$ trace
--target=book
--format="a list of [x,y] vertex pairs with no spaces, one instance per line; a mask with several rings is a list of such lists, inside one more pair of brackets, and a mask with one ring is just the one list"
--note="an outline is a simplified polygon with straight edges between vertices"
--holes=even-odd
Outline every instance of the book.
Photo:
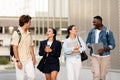
[[73,41],[71,42],[70,42],[66,45],[70,48],[73,47],[77,45],[78,45],[77,41]]
[[99,55],[98,52],[98,50],[103,48],[103,43],[96,43],[92,45],[93,53],[93,54],[98,55]]

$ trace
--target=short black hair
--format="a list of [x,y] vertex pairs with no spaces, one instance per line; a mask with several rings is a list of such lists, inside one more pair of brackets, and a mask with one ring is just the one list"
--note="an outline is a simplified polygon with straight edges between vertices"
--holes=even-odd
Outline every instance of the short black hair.
[[102,17],[100,16],[95,16],[94,19],[97,19],[101,20],[102,23]]

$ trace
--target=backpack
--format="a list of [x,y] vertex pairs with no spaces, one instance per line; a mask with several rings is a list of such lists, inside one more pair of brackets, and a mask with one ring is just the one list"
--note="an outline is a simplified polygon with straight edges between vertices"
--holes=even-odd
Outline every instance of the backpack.
[[[13,57],[14,55],[13,45],[11,43],[10,48],[10,56]],[[20,43],[21,39],[21,34],[20,30],[15,31],[17,32],[19,36],[19,40],[18,45]],[[12,37],[11,40],[12,42]]]

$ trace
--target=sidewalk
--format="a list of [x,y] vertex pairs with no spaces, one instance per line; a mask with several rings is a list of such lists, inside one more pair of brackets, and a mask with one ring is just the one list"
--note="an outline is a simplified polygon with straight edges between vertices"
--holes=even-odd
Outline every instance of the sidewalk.
[[[0,71],[0,80],[16,80],[15,77],[15,69],[11,70],[4,70]],[[93,80],[92,76],[93,76],[90,69],[82,69],[81,72],[81,76],[79,77],[82,77],[82,80]],[[66,71],[65,64],[63,65],[61,65],[60,72],[58,74],[58,79],[56,80],[67,80]],[[116,72],[109,72],[107,76],[107,79],[105,80],[120,80],[120,73]],[[39,69],[35,69],[35,77],[36,79],[34,80],[45,80],[45,78],[44,74],[39,71],[37,70]]]
[[7,69],[5,68],[9,66],[8,65],[0,65],[0,71],[3,71]]

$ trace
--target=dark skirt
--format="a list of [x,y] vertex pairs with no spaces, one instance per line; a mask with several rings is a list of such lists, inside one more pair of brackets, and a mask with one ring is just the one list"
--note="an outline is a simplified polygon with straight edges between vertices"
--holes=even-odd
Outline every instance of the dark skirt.
[[44,63],[43,70],[42,68],[41,72],[46,73],[51,73],[53,71],[58,71],[59,73],[60,67],[59,63],[52,64],[48,63],[46,63],[45,65]]

